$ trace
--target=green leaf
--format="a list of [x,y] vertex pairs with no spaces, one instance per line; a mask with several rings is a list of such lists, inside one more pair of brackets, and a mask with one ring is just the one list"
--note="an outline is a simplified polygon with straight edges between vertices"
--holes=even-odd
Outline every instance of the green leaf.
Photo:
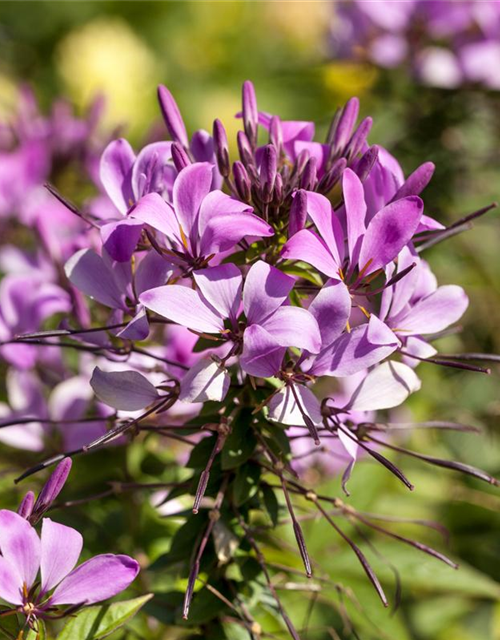
[[236,506],[240,506],[256,494],[259,486],[259,481],[261,473],[260,466],[252,462],[248,462],[240,467],[237,472],[233,487],[233,496]]
[[226,441],[221,453],[221,465],[223,470],[227,470],[237,468],[246,462],[250,457],[254,451],[256,446],[256,439],[251,426],[250,422],[253,418],[250,411],[242,410],[240,416],[235,421],[232,426],[232,431]]
[[107,636],[114,632],[134,616],[153,596],[153,594],[149,594],[130,600],[114,603],[109,605],[93,606],[84,609],[68,622],[61,633],[57,636],[57,640],[98,640]]
[[190,457],[186,465],[187,468],[198,469],[205,467],[214,447],[217,440],[217,435],[210,435],[212,436],[205,437],[192,449]]
[[279,514],[279,503],[274,490],[266,483],[261,483],[261,489],[263,497],[264,505],[275,528],[277,526]]

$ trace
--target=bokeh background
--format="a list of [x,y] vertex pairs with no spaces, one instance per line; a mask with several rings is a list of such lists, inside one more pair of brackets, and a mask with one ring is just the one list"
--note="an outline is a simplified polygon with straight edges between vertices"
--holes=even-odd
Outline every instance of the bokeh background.
[[[500,93],[465,87],[455,91],[420,87],[405,70],[382,71],[370,65],[332,60],[329,33],[336,16],[333,2],[101,2],[0,2],[0,118],[5,121],[16,109],[20,82],[30,83],[43,108],[48,109],[55,96],[65,95],[82,111],[99,92],[107,99],[103,128],[123,132],[135,146],[165,134],[156,101],[156,85],[162,81],[174,93],[190,131],[200,127],[210,130],[215,116],[223,120],[231,140],[235,136],[242,80],[251,79],[255,83],[260,107],[285,119],[315,120],[320,140],[337,106],[353,95],[360,96],[362,115],[373,115],[375,122],[369,141],[384,145],[397,156],[407,174],[427,159],[437,163],[435,178],[425,192],[426,211],[445,224],[500,198]],[[500,495],[492,487],[406,459],[403,466],[417,489],[409,496],[383,468],[368,461],[358,465],[351,481],[352,503],[358,508],[394,516],[436,520],[450,529],[449,555],[462,561],[458,573],[395,543],[377,542],[377,550],[399,570],[403,586],[402,603],[396,615],[383,611],[353,556],[332,537],[331,530],[318,520],[304,526],[311,552],[338,583],[352,589],[362,609],[345,600],[360,637],[399,640],[490,640],[500,638]],[[500,451],[498,431],[500,366],[494,364],[491,377],[425,365],[418,367],[424,389],[398,413],[398,419],[445,419],[474,424],[484,429],[481,436],[423,431],[413,434],[407,444],[415,449],[477,465],[496,475],[500,474]],[[464,333],[442,339],[442,352],[500,352],[500,219],[494,211],[478,221],[474,229],[430,250],[427,256],[441,283],[458,283],[466,289],[472,302],[463,322]],[[112,496],[102,501],[68,510],[66,520],[82,529],[89,549],[94,552],[112,549],[137,550],[154,560],[167,548],[174,525],[146,508],[140,522],[135,519],[137,496]],[[116,473],[121,473],[124,462],[144,481],[168,477],[173,458],[168,452],[133,446],[115,453]],[[339,595],[327,589],[317,596],[307,638],[329,638],[329,625],[343,638],[355,637],[329,602]],[[152,617],[141,616],[133,624],[126,638],[176,638],[184,635],[170,627],[168,596],[148,610]],[[100,453],[78,462],[71,489],[77,497],[99,492],[115,470],[102,467]],[[12,491],[13,454],[19,466],[25,461],[20,453],[2,449],[2,504],[15,503],[19,494]],[[443,549],[443,542],[435,531],[403,525],[399,530]],[[163,584],[165,593],[173,587],[171,580],[160,572],[145,576],[136,591]],[[308,614],[303,595],[291,592],[283,597],[298,619]],[[322,492],[340,496],[339,480],[325,480],[313,469],[308,480],[322,486]],[[393,573],[386,563],[374,556],[373,564],[387,585],[394,584]],[[283,532],[283,548],[268,550],[276,562],[293,563]],[[79,202],[73,179],[58,188]],[[287,635],[269,618],[277,638]]]

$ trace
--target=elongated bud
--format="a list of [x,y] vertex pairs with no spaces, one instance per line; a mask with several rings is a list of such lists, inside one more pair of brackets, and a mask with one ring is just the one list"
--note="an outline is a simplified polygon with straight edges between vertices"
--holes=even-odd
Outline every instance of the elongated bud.
[[258,115],[255,91],[252,81],[244,81],[242,89],[242,112],[243,116],[244,130],[253,149],[257,145],[258,124]]
[[397,192],[393,198],[393,201],[412,195],[418,195],[423,191],[430,181],[434,173],[435,165],[431,162],[426,162],[418,167],[406,180]]
[[277,155],[275,147],[272,145],[267,145],[264,149],[264,151],[260,168],[261,194],[263,202],[267,203],[271,201],[273,191],[277,172]]
[[305,167],[300,180],[300,188],[307,190],[313,190],[316,185],[317,177],[317,173],[316,158],[311,157],[308,161]]
[[297,182],[300,178],[310,157],[309,152],[304,148],[298,155],[295,162],[290,179],[292,185]]
[[282,155],[283,145],[283,136],[282,132],[281,121],[278,116],[272,116],[269,127],[269,140],[276,148],[278,155]]
[[228,176],[230,172],[229,150],[227,137],[225,129],[222,123],[219,119],[215,119],[213,126],[213,136],[216,158],[220,174],[224,177]]
[[35,500],[35,494],[30,490],[24,497],[21,502],[18,509],[17,513],[25,519],[28,519],[31,515],[33,511],[33,508]]
[[280,173],[277,172],[275,182],[273,199],[272,200],[274,205],[278,206],[283,202],[284,194],[283,179]]
[[188,156],[185,150],[177,141],[172,144],[171,150],[172,158],[174,165],[178,172],[190,165],[191,161]]
[[289,217],[288,236],[289,238],[299,231],[304,228],[307,216],[307,193],[303,190],[299,190],[295,193],[290,211]]
[[319,193],[326,194],[330,192],[331,190],[340,179],[344,171],[347,166],[347,162],[345,158],[339,158],[333,165],[328,172],[325,173],[318,185],[317,190]]
[[163,85],[159,85],[158,90],[158,98],[163,117],[172,140],[176,141],[186,148],[188,148],[189,144],[187,133],[180,111],[170,91]]
[[32,525],[36,523],[48,509],[60,493],[67,479],[71,469],[72,463],[71,458],[66,457],[59,463],[40,492],[32,510],[32,514],[29,519]]
[[237,135],[237,142],[240,158],[243,164],[247,166],[254,163],[254,158],[252,149],[249,141],[246,135],[243,131],[239,131]]
[[352,136],[346,149],[345,154],[349,159],[354,158],[362,151],[365,144],[373,123],[373,119],[370,117],[366,117],[360,124]]
[[333,144],[336,150],[340,152],[344,149],[351,137],[359,111],[359,99],[353,96],[346,104],[343,109],[335,131]]
[[340,118],[342,114],[342,109],[338,108],[335,113],[331,121],[327,135],[326,140],[326,145],[332,145],[334,141],[335,134]]
[[233,173],[235,186],[239,197],[245,202],[249,202],[251,195],[251,184],[250,179],[246,170],[244,166],[240,161],[233,162]]
[[357,174],[362,183],[368,177],[374,165],[378,158],[379,151],[379,147],[376,145],[372,145],[365,153],[360,160],[356,170]]

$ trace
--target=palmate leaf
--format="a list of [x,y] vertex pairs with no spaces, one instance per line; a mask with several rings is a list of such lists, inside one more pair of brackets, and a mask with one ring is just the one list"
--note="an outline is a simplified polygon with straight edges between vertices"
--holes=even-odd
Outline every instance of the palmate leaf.
[[129,620],[152,598],[152,594],[149,594],[130,600],[115,603],[108,605],[93,606],[84,609],[68,622],[61,633],[57,636],[57,640],[98,640],[107,636],[114,632]]

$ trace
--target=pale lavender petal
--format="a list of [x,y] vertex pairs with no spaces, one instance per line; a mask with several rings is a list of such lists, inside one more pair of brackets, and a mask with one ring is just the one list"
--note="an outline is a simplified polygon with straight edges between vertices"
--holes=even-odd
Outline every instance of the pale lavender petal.
[[[290,426],[306,426],[302,413],[298,406],[293,392],[290,386],[286,386],[272,398],[268,406],[269,410],[268,419]],[[320,402],[310,389],[301,385],[294,385],[294,390],[299,400],[302,409],[315,425],[320,425],[322,421]]]
[[117,285],[111,271],[100,256],[90,249],[82,249],[71,257],[64,266],[66,275],[72,284],[83,293],[103,304],[112,308],[122,308],[123,302],[122,294]]
[[[434,347],[419,336],[409,336],[404,343],[404,348],[405,352],[416,356],[419,358],[429,358],[435,356],[438,352]],[[410,357],[403,356],[403,361],[412,368],[416,367],[420,361]]]
[[139,295],[149,289],[164,285],[173,273],[173,265],[167,260],[155,251],[149,251],[140,261],[135,273],[135,277],[134,281],[136,294]]
[[110,256],[115,260],[119,262],[125,262],[129,261],[133,254],[142,233],[143,223],[132,218],[126,218],[123,220],[109,223],[100,228],[100,232],[103,245]]
[[205,230],[211,218],[217,215],[224,214],[230,215],[239,214],[246,212],[252,212],[253,208],[249,205],[226,194],[219,190],[213,190],[203,200],[200,207],[198,226],[200,236],[203,236]]
[[160,141],[145,146],[138,155],[132,170],[132,187],[134,194],[134,201],[138,200],[147,193],[157,192],[164,196],[168,196],[168,187],[172,186],[175,177],[177,173],[173,165],[171,152],[172,142],[166,141]]
[[227,264],[193,272],[194,279],[202,295],[208,302],[224,318],[236,319],[241,302],[243,281],[242,274],[236,265],[232,264]]
[[399,341],[392,331],[372,314],[369,323],[355,328],[349,333],[345,333],[330,346],[321,352],[313,362],[309,372],[315,375],[331,375],[341,377],[352,375],[379,362],[387,357],[396,350],[399,345]]
[[180,389],[179,400],[183,402],[194,403],[192,402],[222,401],[225,397],[229,388],[230,382],[230,377],[226,369],[213,360],[209,358],[207,359],[202,359],[192,367],[189,370],[182,379]]
[[265,378],[274,376],[280,369],[286,349],[278,344],[276,340],[264,329],[258,325],[253,325],[245,329],[243,340],[244,340],[244,347],[240,362],[244,371],[251,375]]
[[137,341],[144,340],[148,337],[150,330],[149,323],[145,307],[141,305],[138,305],[136,314],[128,324],[122,329],[116,333],[116,336],[124,339]]
[[357,175],[350,169],[346,169],[343,174],[342,182],[346,216],[348,245],[351,264],[357,264],[363,236],[366,230],[365,223],[367,208],[364,197],[363,185]]
[[316,319],[318,323],[321,334],[322,342],[322,348],[329,346],[333,341],[339,337],[346,327],[351,311],[351,297],[348,289],[342,281],[338,280],[329,280],[322,288],[309,306],[309,310]]
[[40,540],[34,528],[26,520],[16,513],[8,510],[0,510],[0,549],[3,557],[19,577],[21,586],[24,582],[29,590],[32,586],[36,578],[40,564],[40,557],[41,553]]
[[92,604],[113,597],[128,587],[138,574],[139,566],[137,562],[128,556],[107,554],[92,558],[75,569],[61,582],[54,592],[50,600],[50,605],[77,604],[83,603]]
[[397,272],[400,273],[410,266],[414,262],[416,265],[406,276],[392,287],[392,297],[390,309],[390,316],[393,317],[400,313],[408,303],[414,294],[416,286],[422,270],[422,263],[416,251],[410,246],[403,248],[398,257]]
[[413,370],[405,364],[398,362],[386,362],[372,370],[354,392],[345,408],[349,410],[366,411],[387,409],[400,405],[412,393],[420,389],[421,383]]
[[97,397],[107,405],[119,410],[128,411],[136,411],[144,408],[159,399],[159,395],[155,387],[149,382],[145,376],[136,371],[125,371],[105,372],[95,366],[90,383]]
[[171,93],[164,85],[159,85],[158,90],[158,98],[163,117],[170,135],[174,141],[179,141],[186,149],[189,146],[187,132],[179,109],[176,102]]
[[214,166],[208,163],[195,163],[182,170],[178,175],[175,181],[173,189],[173,203],[175,212],[178,220],[185,234],[186,238],[194,239],[197,234],[198,228],[198,216],[200,207],[203,200],[208,194],[211,188]]
[[329,200],[323,195],[313,192],[307,191],[307,211],[309,215],[337,265],[342,264],[344,250],[343,246],[344,242],[344,235],[339,221],[333,209]]
[[397,328],[403,330],[407,334],[432,334],[443,330],[460,319],[468,305],[468,299],[463,289],[455,285],[444,285],[415,304],[404,316],[397,319]]
[[0,598],[11,604],[18,605],[23,604],[22,590],[23,586],[23,581],[15,569],[4,557],[0,556]]
[[287,241],[282,250],[281,254],[284,259],[292,259],[306,262],[315,267],[319,271],[332,278],[339,279],[339,267],[323,240],[313,232],[308,229],[303,229],[297,233]]
[[41,542],[41,589],[44,594],[52,589],[62,581],[75,566],[81,553],[83,543],[83,539],[80,533],[74,529],[54,522],[48,518],[44,518],[42,523]]
[[204,256],[228,250],[232,248],[243,238],[247,236],[260,238],[274,236],[274,230],[266,221],[251,213],[242,213],[240,214],[224,214],[214,215],[208,222],[201,239],[200,250],[200,254]]
[[417,229],[423,210],[423,201],[417,196],[411,196],[392,203],[380,210],[369,223],[362,244],[359,259],[359,269],[364,269],[369,262],[368,268],[363,273],[367,275],[383,267],[396,258],[401,249],[408,244]]
[[295,283],[295,279],[285,274],[276,268],[262,261],[258,261],[251,267],[246,276],[243,292],[243,302],[246,317],[249,323],[261,323],[272,313],[285,302]]
[[321,335],[317,320],[310,312],[300,307],[288,306],[281,306],[260,325],[281,345],[285,347],[292,346],[309,351],[311,353],[318,353],[321,348]]
[[140,295],[139,300],[145,307],[170,320],[195,331],[210,333],[218,333],[223,330],[224,326],[222,318],[203,302],[197,292],[187,287],[179,285],[167,285],[146,291]]
[[357,458],[358,450],[357,437],[351,432],[347,426],[343,425],[342,428],[337,429],[337,434],[341,443],[348,454],[354,462]]
[[140,199],[130,215],[134,219],[139,220],[149,225],[162,233],[168,238],[182,245],[179,223],[171,205],[167,203],[156,193],[152,193],[146,195]]
[[100,163],[100,179],[108,195],[116,207],[122,214],[126,214],[129,208],[133,205],[134,199],[131,182],[132,174],[132,169],[135,159],[135,155],[129,143],[124,139],[118,139],[110,143],[103,152]]

